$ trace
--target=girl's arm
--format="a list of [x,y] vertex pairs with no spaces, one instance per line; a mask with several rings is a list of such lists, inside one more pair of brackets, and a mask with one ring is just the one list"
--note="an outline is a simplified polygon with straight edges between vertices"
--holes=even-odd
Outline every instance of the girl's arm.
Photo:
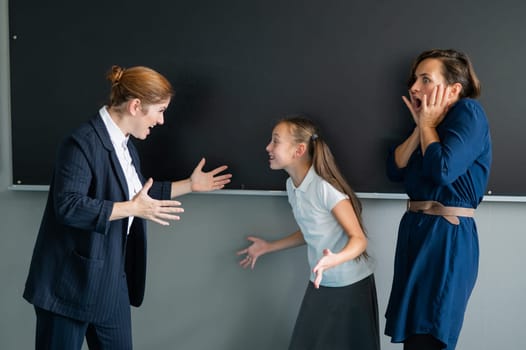
[[305,244],[305,241],[300,229],[292,234],[279,240],[269,242],[257,237],[249,236],[247,239],[253,243],[250,246],[237,252],[237,255],[246,255],[244,259],[240,261],[240,265],[244,268],[250,267],[253,269],[258,258],[263,255],[269,253],[285,249],[296,247]]
[[364,232],[360,225],[358,218],[351,204],[350,200],[341,200],[332,210],[333,215],[343,228],[349,238],[348,242],[340,252],[334,253],[328,249],[324,249],[324,256],[319,260],[318,264],[314,267],[313,272],[316,273],[316,278],[314,282],[315,287],[318,289],[322,279],[323,271],[350,260],[352,260],[360,256],[366,249],[368,243]]

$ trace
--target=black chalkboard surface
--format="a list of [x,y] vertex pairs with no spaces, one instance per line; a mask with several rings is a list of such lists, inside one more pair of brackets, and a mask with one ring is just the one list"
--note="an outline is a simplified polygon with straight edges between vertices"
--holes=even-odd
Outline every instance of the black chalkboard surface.
[[75,127],[95,114],[109,94],[109,84],[104,75],[113,63],[123,66],[144,65],[152,67],[168,77],[178,92],[167,112],[164,126],[156,128],[148,139],[137,143],[142,156],[143,174],[159,179],[180,179],[188,176],[201,157],[207,157],[207,169],[227,163],[234,176],[230,189],[279,190],[284,188],[285,172],[269,170],[266,149],[275,120],[288,114],[304,112],[317,122],[351,185],[357,192],[402,193],[401,187],[386,180],[384,164],[388,147],[403,138],[412,127],[411,118],[400,97],[406,92],[406,79],[413,58],[424,50],[435,47],[460,49],[470,55],[483,86],[481,101],[490,120],[494,146],[494,160],[488,192],[501,195],[526,195],[526,160],[521,154],[526,148],[523,86],[525,81],[524,58],[526,54],[524,19],[526,2],[481,0],[429,1],[276,0],[108,1],[95,0],[83,3],[64,1],[11,0],[9,4],[13,182],[18,185],[48,185],[58,142]]

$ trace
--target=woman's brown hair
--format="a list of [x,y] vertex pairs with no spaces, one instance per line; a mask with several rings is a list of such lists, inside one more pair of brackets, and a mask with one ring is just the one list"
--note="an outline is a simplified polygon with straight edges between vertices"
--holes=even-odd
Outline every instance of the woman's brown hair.
[[148,105],[155,104],[170,98],[174,95],[174,91],[169,81],[164,76],[152,69],[144,66],[137,66],[129,68],[123,68],[114,64],[107,74],[107,78],[111,83],[111,89],[109,106],[114,107],[118,107],[128,100],[136,98],[140,99],[143,104]]
[[414,61],[411,70],[408,82],[409,89],[414,84],[415,80],[415,72],[419,64],[424,60],[430,58],[439,59],[443,65],[443,74],[447,83],[450,85],[455,83],[459,83],[463,86],[459,96],[461,98],[467,97],[470,98],[476,98],[480,96],[481,90],[480,82],[475,72],[469,57],[464,53],[451,49],[432,49],[421,53]]

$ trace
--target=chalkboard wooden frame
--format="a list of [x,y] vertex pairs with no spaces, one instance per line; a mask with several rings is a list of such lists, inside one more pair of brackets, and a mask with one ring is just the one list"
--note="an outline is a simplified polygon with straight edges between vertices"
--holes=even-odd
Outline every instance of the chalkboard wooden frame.
[[521,89],[525,74],[522,65],[526,50],[523,39],[522,14],[526,13],[526,3],[465,0],[434,2],[407,0],[398,2],[376,1],[364,2],[342,1],[215,1],[211,0],[181,1],[92,1],[85,4],[57,1],[53,3],[14,0],[9,2],[13,184],[17,186],[48,185],[58,142],[81,122],[93,116],[106,101],[110,85],[103,77],[111,65],[147,65],[163,73],[173,83],[177,93],[167,112],[165,125],[155,129],[147,141],[136,142],[142,155],[143,174],[159,179],[177,179],[187,177],[202,156],[207,157],[207,168],[227,163],[234,177],[229,189],[279,191],[284,189],[285,172],[269,170],[265,148],[275,121],[288,114],[305,113],[318,123],[339,164],[355,191],[366,193],[402,193],[402,187],[386,180],[384,165],[388,147],[401,140],[412,127],[411,118],[401,100],[411,61],[420,51],[434,47],[456,48],[468,53],[483,84],[481,101],[490,119],[494,148],[494,161],[487,194],[511,196],[526,196],[526,160],[519,152],[526,149],[526,118],[521,117],[525,107]]

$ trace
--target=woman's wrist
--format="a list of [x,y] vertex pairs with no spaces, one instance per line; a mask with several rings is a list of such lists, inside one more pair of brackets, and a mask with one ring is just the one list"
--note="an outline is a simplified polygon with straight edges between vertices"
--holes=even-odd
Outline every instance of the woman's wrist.
[[174,198],[188,193],[193,192],[192,187],[192,183],[191,178],[187,178],[187,179],[172,182],[171,189],[171,198]]

